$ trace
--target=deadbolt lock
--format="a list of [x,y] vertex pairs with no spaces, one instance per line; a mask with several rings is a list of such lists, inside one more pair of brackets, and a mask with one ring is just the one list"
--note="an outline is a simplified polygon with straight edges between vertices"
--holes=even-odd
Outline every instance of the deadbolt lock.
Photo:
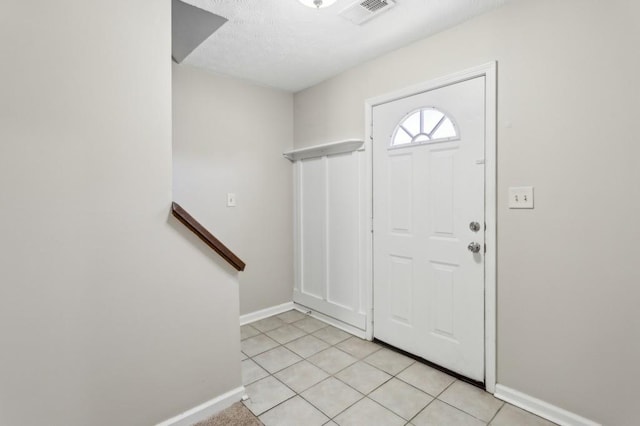
[[470,252],[475,253],[479,253],[481,248],[481,246],[480,244],[476,242],[472,242],[467,247]]
[[477,222],[471,222],[469,225],[470,230],[474,232],[478,232],[479,231],[481,227],[479,223]]

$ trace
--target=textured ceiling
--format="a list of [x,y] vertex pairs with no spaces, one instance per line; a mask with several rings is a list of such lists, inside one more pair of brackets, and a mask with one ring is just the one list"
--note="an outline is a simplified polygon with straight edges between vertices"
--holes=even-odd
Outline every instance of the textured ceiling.
[[435,33],[458,24],[472,17],[501,6],[511,0],[396,0],[396,6],[359,27],[338,15],[344,8],[354,3],[354,0],[339,0],[332,6],[317,10],[303,6],[296,0],[185,0],[185,2],[227,18],[228,22],[206,40],[187,57],[184,63],[265,85],[295,92],[311,86],[356,65]]

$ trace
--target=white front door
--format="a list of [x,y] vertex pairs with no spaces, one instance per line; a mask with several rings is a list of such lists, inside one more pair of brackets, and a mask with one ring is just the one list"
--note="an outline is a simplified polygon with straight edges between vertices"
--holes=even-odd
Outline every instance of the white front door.
[[484,220],[485,77],[481,76],[373,107],[373,205],[374,337],[477,381],[484,381]]

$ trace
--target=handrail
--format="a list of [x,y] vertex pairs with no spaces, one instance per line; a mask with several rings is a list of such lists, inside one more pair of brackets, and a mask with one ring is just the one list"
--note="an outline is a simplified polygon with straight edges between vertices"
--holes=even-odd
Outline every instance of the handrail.
[[245,268],[245,263],[239,258],[219,240],[215,237],[195,219],[177,203],[173,202],[172,205],[172,214],[182,223],[193,232],[206,244],[222,257],[238,271],[243,271]]

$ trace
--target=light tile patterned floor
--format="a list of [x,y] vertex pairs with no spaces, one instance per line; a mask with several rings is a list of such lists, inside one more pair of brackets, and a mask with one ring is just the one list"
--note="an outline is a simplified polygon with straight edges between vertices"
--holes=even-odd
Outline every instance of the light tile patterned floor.
[[297,311],[289,311],[241,327],[242,347],[242,376],[249,398],[244,404],[267,426],[315,426],[328,425],[351,426],[448,426],[553,426],[550,422],[498,400],[488,393],[387,348],[358,338]]

